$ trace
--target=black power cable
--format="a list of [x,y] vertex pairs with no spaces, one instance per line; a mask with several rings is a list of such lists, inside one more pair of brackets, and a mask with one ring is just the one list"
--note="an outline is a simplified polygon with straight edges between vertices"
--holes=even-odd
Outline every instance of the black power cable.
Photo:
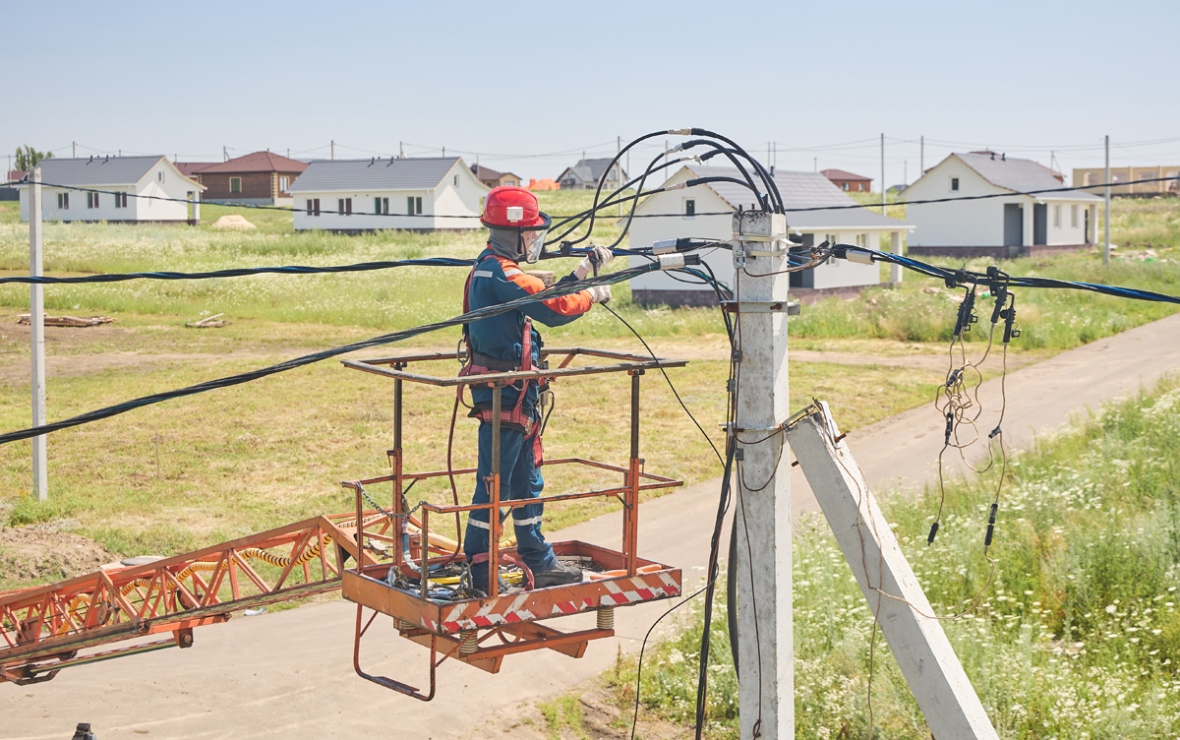
[[249,382],[358,350],[392,343],[441,329],[468,324],[481,319],[499,315],[546,299],[578,292],[590,286],[615,284],[661,268],[659,264],[652,263],[582,280],[559,283],[546,290],[505,303],[469,312],[450,319],[380,336],[302,356],[271,366],[170,391],[150,395],[86,413],[60,421],[0,435],[0,445],[111,417],[138,408],[178,398]]
[[297,275],[335,273],[347,273],[390,269],[409,266],[468,267],[474,264],[474,259],[440,258],[415,259],[371,262],[348,265],[318,267],[306,266],[285,266],[229,269],[194,273],[164,272],[113,273],[70,277],[26,276],[0,277],[0,283],[55,284],[109,283],[140,279],[163,280],[195,280],[239,277],[263,274],[288,274]]

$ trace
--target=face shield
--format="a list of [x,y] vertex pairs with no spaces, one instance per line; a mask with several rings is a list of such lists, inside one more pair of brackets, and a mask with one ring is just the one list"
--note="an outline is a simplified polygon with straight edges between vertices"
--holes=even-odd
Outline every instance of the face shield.
[[528,264],[536,263],[543,250],[546,236],[552,221],[545,213],[538,213],[543,223],[520,229],[521,244],[520,242],[521,255]]

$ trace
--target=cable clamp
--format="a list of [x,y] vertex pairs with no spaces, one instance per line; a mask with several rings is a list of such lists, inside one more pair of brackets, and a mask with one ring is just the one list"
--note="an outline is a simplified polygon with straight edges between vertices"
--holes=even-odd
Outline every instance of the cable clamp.
[[663,254],[676,253],[678,240],[674,238],[672,239],[664,239],[654,242],[651,248],[651,253],[658,256]]
[[658,256],[659,268],[662,271],[682,269],[686,266],[686,255],[682,254],[662,254]]

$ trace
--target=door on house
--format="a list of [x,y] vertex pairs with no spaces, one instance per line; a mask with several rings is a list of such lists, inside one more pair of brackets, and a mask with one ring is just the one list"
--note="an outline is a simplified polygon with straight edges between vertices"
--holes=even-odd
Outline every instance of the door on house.
[[1047,244],[1047,237],[1048,215],[1047,204],[1034,204],[1034,224],[1033,245],[1043,245]]
[[1003,246],[1007,247],[1012,246],[1023,246],[1023,207],[1019,204],[1009,203],[1004,205],[1004,235]]

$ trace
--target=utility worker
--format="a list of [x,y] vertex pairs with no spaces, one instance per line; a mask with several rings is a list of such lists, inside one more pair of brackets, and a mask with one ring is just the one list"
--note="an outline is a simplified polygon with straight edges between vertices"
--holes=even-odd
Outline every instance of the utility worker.
[[[535,263],[539,257],[551,222],[532,193],[525,188],[505,186],[489,191],[480,222],[490,230],[487,245],[478,257],[465,287],[464,312],[497,305],[543,291],[543,280],[520,269],[519,262]],[[473,322],[463,328],[469,358],[462,375],[535,369],[540,366],[541,336],[532,325],[534,320],[550,327],[568,324],[589,311],[593,304],[610,300],[609,286],[593,286],[585,290],[524,305],[517,310]],[[532,379],[507,386],[501,391],[500,500],[537,498],[543,491],[540,400],[550,390]],[[579,568],[559,563],[541,531],[543,503],[511,509],[518,554],[531,573],[534,588],[581,582],[582,574]],[[497,574],[497,564],[488,562],[489,509],[470,511],[463,544],[473,588],[487,594],[490,574]],[[478,469],[473,504],[487,504],[490,499],[485,480],[492,468],[492,388],[472,384],[473,415],[481,420],[478,435]],[[582,280],[594,267],[608,263],[614,256],[606,247],[593,246],[591,255],[560,282]]]

